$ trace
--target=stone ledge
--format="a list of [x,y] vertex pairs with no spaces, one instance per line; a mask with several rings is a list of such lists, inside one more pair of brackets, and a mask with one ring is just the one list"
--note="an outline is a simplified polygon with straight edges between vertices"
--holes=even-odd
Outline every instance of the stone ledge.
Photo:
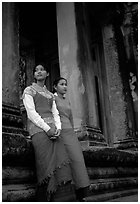
[[117,142],[114,143],[114,146],[115,148],[124,150],[127,149],[138,150],[138,139],[136,138],[127,138],[125,139],[121,141],[121,140]]
[[31,140],[26,139],[22,134],[4,133],[3,132],[2,139],[2,157],[3,165],[13,166],[13,160],[14,162],[14,166],[24,165],[29,166],[34,166],[35,162],[34,161],[34,154],[33,147],[31,143]]
[[6,126],[2,126],[2,130],[3,134],[7,133],[20,134],[25,135],[23,136],[28,136],[29,138],[29,134],[28,131],[24,130],[23,129],[18,127],[14,127],[8,126],[8,127]]
[[17,127],[18,127],[22,128],[23,126],[23,124],[21,116],[7,113],[3,113],[2,116],[2,121],[3,125],[8,126],[9,126],[10,123],[10,126]]
[[136,152],[131,152],[120,150],[114,149],[116,148],[106,147],[89,147],[87,148],[83,148],[83,152],[85,160],[86,166],[90,167],[94,167],[105,166],[103,167],[110,166],[115,166],[113,167],[122,166],[130,166],[137,167],[138,163],[138,153]]
[[17,185],[3,185],[3,187],[2,198],[3,202],[14,202],[21,201],[19,202],[27,201],[25,202],[29,201],[32,201],[34,199],[35,195],[35,187],[36,189],[35,185],[19,184]]
[[6,104],[3,102],[2,103],[2,113],[7,113],[15,115],[18,115],[19,117],[20,113],[20,108],[15,106]]
[[138,178],[136,177],[129,177],[125,178],[113,178],[101,179],[91,180],[91,185],[90,189],[91,193],[90,191],[91,194],[95,192],[100,192],[108,190],[110,191],[114,189],[118,189],[123,188],[127,189],[138,188]]
[[[86,166],[91,167],[99,167],[105,166],[103,167],[112,166],[116,167],[119,166],[130,166],[137,167],[138,163],[138,154],[137,152],[125,151],[109,147],[97,147],[93,146],[95,147],[83,147],[83,152],[86,164]],[[26,139],[22,134],[4,133],[3,132],[3,137],[2,142],[3,142],[2,146],[3,150],[3,164],[12,165],[13,158],[15,163],[14,165],[18,164],[22,164],[33,165],[34,159],[34,153],[32,144],[30,139]],[[29,159],[27,161],[26,157],[27,158]]]
[[[138,195],[138,189],[129,189],[127,190],[122,190],[115,192],[108,192],[100,194],[95,195],[95,194],[86,198],[86,202],[107,202],[105,201],[111,202],[109,201],[116,198],[120,198],[126,196],[134,195]],[[120,200],[121,202],[121,199]]]
[[90,178],[91,179],[95,179],[108,178],[112,178],[116,177],[115,178],[119,177],[119,178],[131,176],[131,177],[134,176],[138,176],[138,170],[137,168],[129,167],[95,167],[89,168],[91,167],[87,167],[88,174]]
[[8,167],[3,167],[2,170],[2,181],[3,185],[8,184],[29,183],[29,182],[32,183],[36,182],[35,169],[35,168],[31,167],[33,168],[25,167],[14,167],[6,166]]
[[[138,183],[137,178],[131,177],[130,178],[126,178],[118,179],[115,178],[111,179],[101,179],[91,180],[91,186],[89,194],[89,196],[100,194],[100,199],[103,195],[103,198],[106,194],[106,192],[115,192],[121,189],[120,193],[125,187],[125,190],[136,189]],[[10,202],[18,202],[16,201],[23,202],[23,201],[26,202],[35,201],[35,193],[36,185],[24,184],[14,184],[12,185],[3,185],[3,191],[2,195],[3,201]],[[55,196],[55,197],[54,201],[57,202],[65,201],[65,202],[69,200],[74,199],[74,192],[71,187],[66,187],[68,188],[63,187],[59,189]]]
[[[36,191],[36,185],[22,184],[14,185],[4,185],[3,187],[3,191],[2,195],[3,201],[10,202],[28,202],[32,201],[36,202],[36,195],[35,197]],[[69,185],[71,184],[68,185],[59,187],[59,188],[56,192],[54,198],[54,202],[60,202],[58,201],[64,202],[68,202],[75,201],[75,193],[73,185]]]

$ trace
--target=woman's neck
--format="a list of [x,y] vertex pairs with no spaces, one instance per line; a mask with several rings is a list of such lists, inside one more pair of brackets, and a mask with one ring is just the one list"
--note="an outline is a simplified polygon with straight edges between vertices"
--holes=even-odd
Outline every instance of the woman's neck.
[[65,95],[57,92],[58,96],[62,99],[66,98],[63,96]]
[[36,82],[38,86],[43,87],[44,87],[44,81],[38,81]]

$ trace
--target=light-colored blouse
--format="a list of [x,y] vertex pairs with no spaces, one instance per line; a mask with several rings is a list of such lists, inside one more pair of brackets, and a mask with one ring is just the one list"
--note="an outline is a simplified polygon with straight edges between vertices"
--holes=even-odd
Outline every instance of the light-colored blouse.
[[38,127],[40,128],[46,132],[50,129],[49,122],[49,117],[45,118],[42,117],[36,110],[34,99],[34,98],[36,95],[37,94],[41,94],[41,96],[42,96],[49,100],[50,99],[52,99],[52,103],[51,110],[53,116],[54,122],[55,125],[57,129],[61,129],[61,123],[59,113],[57,109],[54,97],[52,93],[47,90],[46,86],[43,87],[43,88],[39,86],[35,83],[31,84],[33,85],[27,87],[24,91],[23,96],[22,95],[24,105],[26,110],[28,119],[34,124]]

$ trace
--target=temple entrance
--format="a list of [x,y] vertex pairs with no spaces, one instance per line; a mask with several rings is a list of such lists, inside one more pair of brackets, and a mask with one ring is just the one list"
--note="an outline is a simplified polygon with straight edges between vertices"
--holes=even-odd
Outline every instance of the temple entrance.
[[[60,74],[58,56],[57,28],[56,11],[56,3],[37,3],[37,2],[33,4],[24,2],[25,3],[18,3],[19,21],[19,44],[20,62],[19,67],[20,65],[20,82],[19,87],[20,93],[20,97],[21,98],[23,91],[27,86],[31,85],[34,80],[33,75],[33,69],[36,64],[43,64],[47,69],[49,73],[49,76],[46,82],[46,85],[49,90],[52,91],[52,86],[53,82]],[[22,113],[25,128],[26,130],[26,123],[27,121],[26,116],[26,112],[24,108],[22,100],[20,98],[20,108]]]
[[19,41],[20,56],[21,84],[20,83],[21,89],[21,93],[24,88],[32,83],[33,79],[33,68],[36,64],[41,63],[48,68],[49,74],[50,74],[46,84],[49,90],[52,91],[52,84],[54,79],[60,75],[59,69],[58,56],[58,52],[57,31],[56,8],[56,3],[37,3],[37,2],[33,4],[24,2],[18,4],[19,10],[19,37],[20,43]]

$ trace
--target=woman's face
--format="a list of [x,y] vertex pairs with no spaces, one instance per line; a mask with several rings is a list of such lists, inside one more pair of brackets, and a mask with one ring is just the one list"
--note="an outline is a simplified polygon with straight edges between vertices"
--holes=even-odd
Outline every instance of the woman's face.
[[34,74],[34,78],[38,81],[45,80],[47,76],[48,73],[47,72],[42,65],[37,65],[39,66],[36,66]]
[[57,93],[64,94],[67,92],[67,81],[63,79],[59,80],[59,81],[56,87],[55,86]]

